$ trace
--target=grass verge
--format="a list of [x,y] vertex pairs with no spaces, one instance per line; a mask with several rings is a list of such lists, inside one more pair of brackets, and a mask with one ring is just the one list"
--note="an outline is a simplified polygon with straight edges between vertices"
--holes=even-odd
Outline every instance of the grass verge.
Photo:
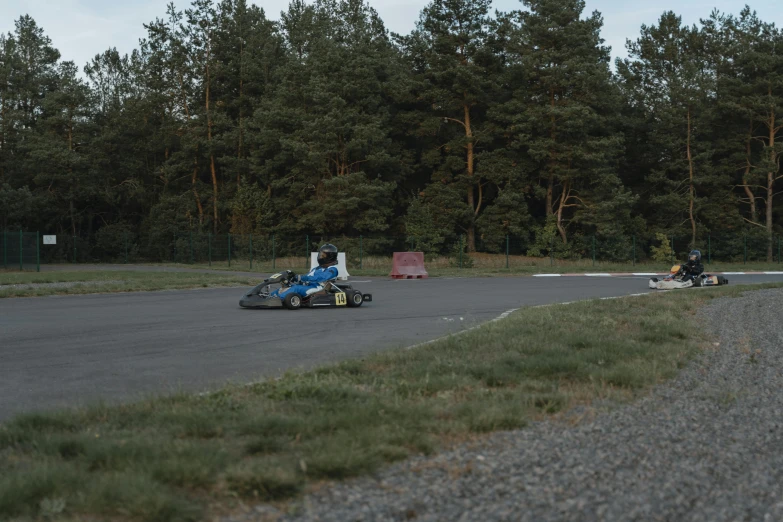
[[428,453],[486,432],[519,428],[531,421],[598,398],[629,399],[673,375],[698,351],[706,336],[693,319],[694,312],[712,298],[736,295],[751,288],[783,287],[773,284],[748,287],[725,287],[613,300],[593,300],[574,304],[522,309],[507,319],[415,349],[390,351],[250,386],[230,388],[205,396],[181,395],[157,398],[127,405],[20,415],[0,427],[0,520],[24,520],[36,518],[71,520],[103,519],[157,521],[192,521],[233,508],[238,501],[275,501],[294,497],[314,482],[356,476],[414,454]]
[[49,295],[149,291],[234,286],[251,286],[259,283],[257,278],[230,275],[177,272],[96,271],[73,271],[75,272],[9,273],[0,273],[0,298],[15,297],[36,297]]
[[[510,256],[507,269],[505,256],[488,254],[473,254],[473,266],[461,268],[453,266],[454,260],[443,258],[425,261],[426,268],[430,277],[484,277],[518,275],[530,275],[544,273],[593,273],[600,272],[623,273],[668,273],[672,263],[647,263],[641,264],[598,262],[594,264],[589,260],[572,261],[564,260],[556,260],[551,264],[548,258],[533,258],[518,256]],[[348,257],[348,271],[353,276],[388,276],[392,266],[390,258],[364,258],[360,269],[358,259]],[[755,262],[743,263],[727,263],[715,262],[706,266],[707,272],[776,271],[783,271],[783,264]],[[276,260],[273,268],[271,261],[255,261],[251,270],[260,273],[269,273],[285,269],[291,269],[298,273],[308,271],[301,258],[281,258]],[[179,264],[165,263],[158,266],[186,268],[207,269],[222,271],[250,271],[249,261],[240,259],[232,261],[230,267],[226,261],[216,261],[212,263]]]

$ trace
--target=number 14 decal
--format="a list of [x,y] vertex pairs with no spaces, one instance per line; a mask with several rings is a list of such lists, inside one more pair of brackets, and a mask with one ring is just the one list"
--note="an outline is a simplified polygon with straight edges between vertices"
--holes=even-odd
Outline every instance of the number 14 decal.
[[336,304],[338,306],[345,306],[347,303],[346,294],[342,292],[341,293],[337,293],[335,294]]

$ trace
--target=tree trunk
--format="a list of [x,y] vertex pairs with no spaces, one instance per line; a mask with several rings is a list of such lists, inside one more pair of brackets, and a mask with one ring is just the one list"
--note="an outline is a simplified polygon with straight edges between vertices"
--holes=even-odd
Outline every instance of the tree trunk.
[[[242,156],[243,134],[242,124],[243,114],[243,110],[240,106],[239,120],[238,124],[239,126],[239,134],[237,155],[238,163],[241,162]],[[241,169],[237,168],[237,176],[236,180],[237,188],[239,188],[241,181]],[[240,99],[241,97],[241,81],[240,83]]]
[[[767,243],[767,262],[773,262],[773,203],[775,180],[777,172],[774,170],[770,170],[767,175],[766,223]],[[771,165],[777,165],[777,154],[775,148],[776,126],[776,115],[773,105],[769,117],[769,137],[770,157]],[[772,97],[771,86],[769,89],[769,96]]]
[[71,227],[72,237],[76,236],[75,216],[74,195],[76,188],[76,181],[73,173],[73,169],[71,163],[71,155],[73,151],[73,131],[72,120],[69,124],[68,137],[68,151],[69,153],[68,158],[70,181],[69,206],[69,211],[71,222]]
[[[240,103],[239,111],[238,130],[239,130],[237,155],[238,163],[240,162],[242,157],[243,137],[243,89],[244,54],[244,40],[242,32],[240,35],[240,70],[239,93],[239,105]],[[237,168],[237,191],[241,183],[241,169]]]
[[757,210],[755,196],[748,184],[748,178],[751,168],[751,142],[753,131],[753,119],[751,118],[749,131],[746,146],[746,166],[743,179],[744,190],[749,199],[751,219],[754,223],[757,223]]
[[75,208],[73,198],[73,192],[75,189],[73,181],[71,183],[71,195],[69,201],[69,211],[71,222],[71,234],[74,239],[76,235],[75,218]]
[[559,203],[556,218],[556,226],[564,245],[567,245],[567,234],[565,229],[562,223],[563,215],[563,211],[565,207],[568,196],[568,184],[567,180],[564,184],[563,189],[561,195],[559,199]]
[[474,148],[470,116],[470,107],[466,102],[463,107],[464,109],[464,120],[467,142],[466,146],[467,152],[467,171],[469,178],[469,185],[467,193],[467,202],[472,212],[471,221],[468,226],[467,231],[467,252],[476,252],[475,235],[475,219],[480,209],[475,205],[474,194]]
[[691,110],[688,106],[687,113],[687,156],[689,168],[689,218],[691,223],[692,233],[691,245],[695,245],[696,241],[696,224],[694,216],[695,189],[694,184],[694,171],[691,148]]
[[553,198],[554,176],[554,171],[550,168],[547,186],[546,201],[546,216],[548,217],[554,213],[553,204]]
[[205,102],[207,122],[209,154],[210,154],[210,169],[213,188],[213,233],[217,234],[218,230],[218,186],[214,156],[214,152],[212,146],[212,123],[210,109],[210,69],[209,65],[210,55],[210,49],[208,43],[206,58],[206,79]]
[[195,200],[197,204],[199,219],[199,223],[200,227],[203,226],[204,212],[202,204],[197,189],[196,183],[197,179],[198,167],[198,162],[197,158],[194,162],[194,167],[192,177],[192,190]]
[[161,165],[160,170],[160,174],[159,178],[162,180],[163,186],[162,193],[165,194],[167,190],[169,178],[165,174],[165,163],[169,157],[169,148],[167,145],[164,151],[164,165]]
[[555,105],[554,89],[550,87],[550,107],[551,111],[550,118],[550,138],[552,143],[551,145],[549,161],[549,172],[546,197],[546,209],[545,209],[547,218],[554,214],[553,201],[553,195],[555,179],[555,172],[556,153],[554,149],[554,145],[556,140],[556,123],[554,111]]
[[6,100],[7,96],[4,92],[2,96],[2,106],[0,112],[0,153],[2,153],[0,156],[0,186],[4,182],[5,174],[3,166],[4,162],[3,160],[6,154],[5,141],[5,137],[7,124],[6,117]]
[[213,188],[213,232],[217,235],[218,227],[218,208],[217,204],[218,198],[218,185],[217,181],[215,163],[213,154],[210,154],[210,165]]

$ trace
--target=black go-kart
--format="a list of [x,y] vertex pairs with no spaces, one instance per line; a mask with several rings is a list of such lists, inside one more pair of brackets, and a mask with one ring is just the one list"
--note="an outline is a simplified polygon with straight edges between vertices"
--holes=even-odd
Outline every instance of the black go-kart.
[[271,294],[276,290],[289,287],[294,285],[294,279],[296,275],[293,271],[288,270],[273,275],[255,287],[244,295],[239,302],[240,306],[246,308],[286,308],[290,310],[294,310],[304,307],[359,307],[365,302],[372,302],[372,294],[364,294],[353,288],[351,284],[334,281],[323,283],[322,289],[305,297],[292,293],[287,294],[283,299]]

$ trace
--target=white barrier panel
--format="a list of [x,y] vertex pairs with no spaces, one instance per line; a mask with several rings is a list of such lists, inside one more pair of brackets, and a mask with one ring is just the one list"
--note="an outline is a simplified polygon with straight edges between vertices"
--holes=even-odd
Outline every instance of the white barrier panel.
[[[337,266],[338,270],[338,279],[343,280],[347,280],[349,276],[346,266],[346,254],[341,251],[338,255],[338,262]],[[318,266],[317,259],[318,252],[311,252],[311,264],[310,269],[314,268]]]

